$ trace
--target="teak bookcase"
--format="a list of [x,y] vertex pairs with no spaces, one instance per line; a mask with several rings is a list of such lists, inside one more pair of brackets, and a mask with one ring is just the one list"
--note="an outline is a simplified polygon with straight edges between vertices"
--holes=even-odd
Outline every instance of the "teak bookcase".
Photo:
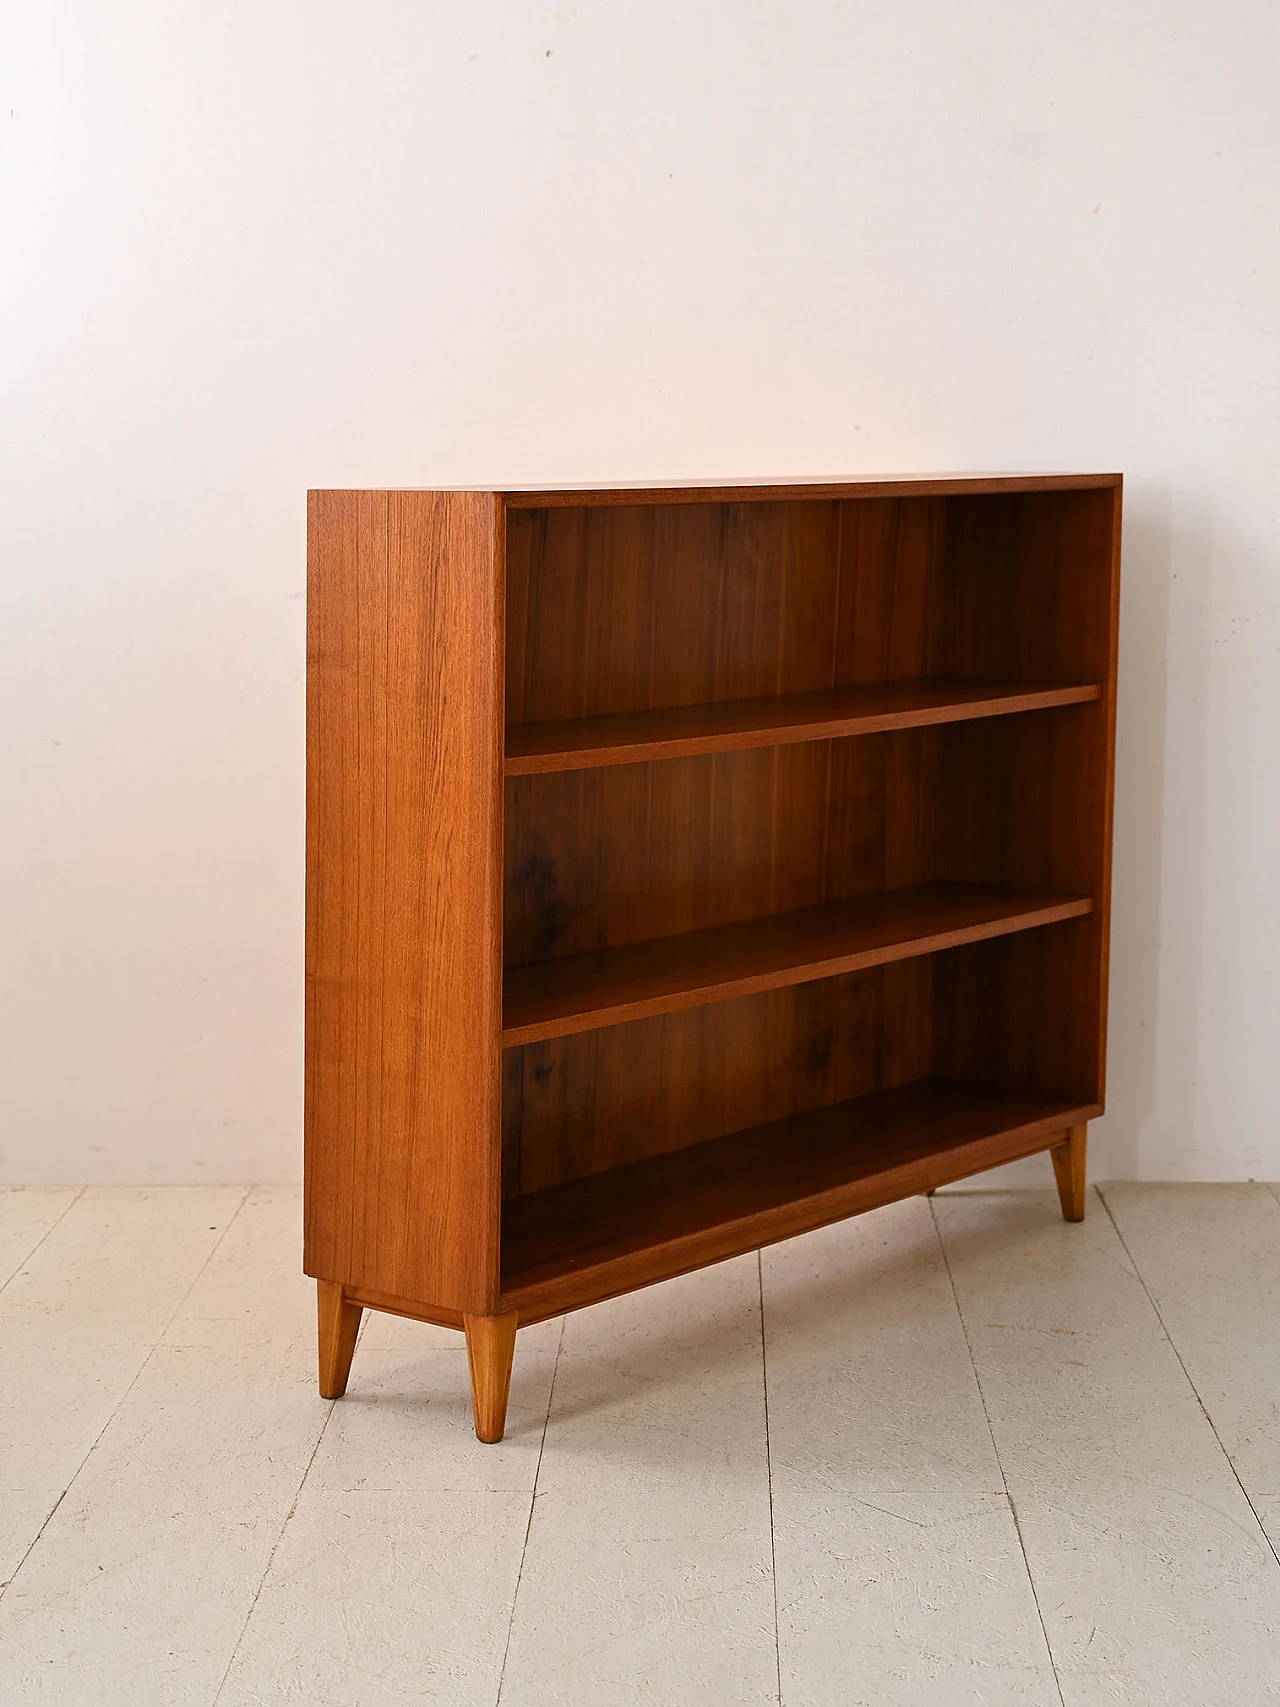
[[1066,1217],[1083,1216],[1086,1121],[1102,1112],[1121,481],[1117,474],[691,489],[313,491],[309,501],[306,1189],[306,1271],[318,1280],[321,1392],[344,1392],[362,1308],[390,1311],[465,1331],[477,1434],[502,1437],[515,1328],[1048,1148]]

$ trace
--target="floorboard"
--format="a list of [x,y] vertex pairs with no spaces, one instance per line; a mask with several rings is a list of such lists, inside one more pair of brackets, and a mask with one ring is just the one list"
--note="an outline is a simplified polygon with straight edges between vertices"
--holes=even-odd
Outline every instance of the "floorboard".
[[1059,1700],[1043,1630],[927,1200],[919,1198],[762,1252],[783,1697],[790,1707],[845,1702],[907,1707],[936,1702],[1055,1707]]
[[48,1233],[0,1296],[0,1562],[0,1610],[15,1592],[15,1572],[72,1482],[244,1199],[243,1188],[93,1189],[84,1193]]
[[16,1699],[117,1707],[153,1702],[179,1707],[209,1703],[221,1682],[330,1409],[316,1395],[310,1346],[315,1294],[297,1272],[298,1207],[295,1193],[253,1193],[154,1347],[0,1605],[0,1642],[14,1675]]
[[1066,1707],[1141,1702],[1144,1707],[1231,1707],[1280,1701],[1280,1571],[1181,1364],[1098,1196],[1091,1193],[1087,1219],[1077,1226],[1061,1222],[1053,1192],[987,1193],[941,1193],[932,1199],[1007,1484],[1012,1497]]
[[1248,1497],[1260,1511],[1260,1501],[1280,1498],[1280,1204],[1265,1185],[1134,1185],[1118,1183],[1101,1188],[1106,1205],[1195,1390]]
[[704,1707],[711,1702],[753,1707],[778,1699],[757,1261],[748,1256],[567,1317],[503,1682],[501,1707],[604,1707]]
[[283,1535],[217,1707],[274,1707],[278,1702],[315,1707],[494,1707],[529,1510],[529,1495],[510,1493],[343,1491],[324,1489],[301,1500]]
[[[496,1696],[543,1435],[560,1329],[558,1319],[533,1327],[518,1338],[505,1439],[497,1447],[477,1443],[471,1421],[464,1343],[458,1332],[367,1312],[346,1398],[333,1410],[235,1657],[217,1707],[258,1707],[265,1702],[306,1702],[308,1707],[403,1707],[404,1702],[439,1702],[450,1707],[492,1707]],[[418,1635],[429,1627],[431,1635],[426,1664]]]
[[80,1192],[74,1187],[48,1187],[44,1188],[0,1188],[0,1292],[5,1287],[76,1200]]

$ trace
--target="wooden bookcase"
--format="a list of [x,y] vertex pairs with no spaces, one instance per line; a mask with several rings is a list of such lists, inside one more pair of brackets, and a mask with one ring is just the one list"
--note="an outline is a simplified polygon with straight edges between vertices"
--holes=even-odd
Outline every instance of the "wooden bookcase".
[[1121,478],[1115,474],[693,489],[313,491],[309,500],[305,1271],[318,1280],[321,1392],[344,1392],[362,1308],[387,1310],[465,1331],[477,1434],[500,1439],[516,1328],[1044,1149],[1052,1153],[1064,1215],[1083,1215],[1086,1122],[1103,1108]]

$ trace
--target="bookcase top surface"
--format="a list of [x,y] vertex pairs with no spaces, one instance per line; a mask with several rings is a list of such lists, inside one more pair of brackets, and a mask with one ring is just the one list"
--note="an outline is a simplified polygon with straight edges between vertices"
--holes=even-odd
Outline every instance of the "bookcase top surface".
[[513,509],[688,503],[734,503],[853,497],[971,495],[1111,488],[1122,485],[1122,474],[1115,472],[1026,474],[990,473],[922,475],[918,474],[861,476],[818,480],[790,476],[762,482],[629,482],[600,485],[515,486],[396,487],[389,490],[490,493]]

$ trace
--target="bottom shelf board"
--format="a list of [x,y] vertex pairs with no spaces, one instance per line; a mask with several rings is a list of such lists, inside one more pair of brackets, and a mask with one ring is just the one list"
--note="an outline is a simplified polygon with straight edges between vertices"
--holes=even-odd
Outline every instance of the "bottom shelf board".
[[761,1126],[510,1199],[503,1204],[502,1303],[530,1321],[625,1291],[935,1187],[1051,1146],[1067,1127],[1099,1115],[1101,1107],[1030,1092],[1010,1093],[931,1079]]

